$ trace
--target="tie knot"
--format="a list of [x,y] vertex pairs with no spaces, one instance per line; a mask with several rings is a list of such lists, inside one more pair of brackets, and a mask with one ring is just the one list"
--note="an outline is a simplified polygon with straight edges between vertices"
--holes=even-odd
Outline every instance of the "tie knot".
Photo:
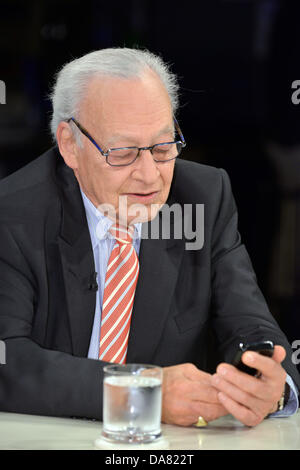
[[130,227],[126,228],[125,226],[115,225],[113,225],[109,230],[110,233],[119,243],[128,244],[132,243],[133,239],[134,231],[134,227]]

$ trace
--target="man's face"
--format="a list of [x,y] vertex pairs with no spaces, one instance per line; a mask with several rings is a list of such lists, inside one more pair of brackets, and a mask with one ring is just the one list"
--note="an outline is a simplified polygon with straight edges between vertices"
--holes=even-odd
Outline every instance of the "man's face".
[[[172,111],[169,97],[164,87],[154,73],[149,72],[140,79],[95,78],[89,84],[87,95],[81,104],[79,122],[93,137],[101,148],[105,151],[109,148],[115,148],[132,146],[143,147],[174,140],[174,131]],[[112,167],[89,140],[85,136],[81,135],[83,147],[76,146],[76,167],[74,172],[83,191],[96,207],[105,204],[113,206],[119,219],[124,219],[124,211],[119,211],[119,200],[127,197],[127,219],[128,223],[137,221],[135,211],[129,211],[137,204],[142,204],[147,217],[142,217],[141,221],[149,220],[155,216],[159,207],[167,201],[174,170],[174,160],[164,163],[155,163],[149,150],[141,151],[139,156],[132,165],[121,167]]]

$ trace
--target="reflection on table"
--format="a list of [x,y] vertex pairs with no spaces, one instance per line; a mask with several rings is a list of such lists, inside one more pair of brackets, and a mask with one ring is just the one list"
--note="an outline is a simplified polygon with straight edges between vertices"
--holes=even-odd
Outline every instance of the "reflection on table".
[[120,449],[135,450],[203,450],[212,449],[216,450],[229,449],[243,450],[266,449],[270,450],[285,449],[300,449],[300,412],[290,418],[268,418],[255,428],[247,428],[229,415],[210,423],[205,428],[183,427],[168,425],[162,425],[162,437],[154,443],[139,445],[112,444],[103,440],[101,436],[102,423],[97,421],[67,418],[59,418],[8,413],[0,413],[0,449],[67,449],[90,450],[105,449],[116,450]]

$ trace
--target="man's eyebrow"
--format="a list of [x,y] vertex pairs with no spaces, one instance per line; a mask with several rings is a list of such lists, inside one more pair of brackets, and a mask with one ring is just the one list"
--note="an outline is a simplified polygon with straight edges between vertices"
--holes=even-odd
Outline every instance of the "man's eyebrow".
[[175,135],[174,126],[174,125],[171,126],[169,125],[167,126],[160,131],[156,136],[156,138],[160,137],[160,136],[165,134],[169,134],[171,133],[173,137]]
[[[116,144],[115,143],[119,141],[128,142],[128,144],[133,143],[131,144],[136,144],[136,137],[120,133],[116,133],[111,137],[107,143],[108,148],[112,148],[112,146]],[[156,134],[153,138],[153,141],[157,139],[161,136],[167,134],[172,134],[172,138],[175,135],[174,126],[167,125]]]

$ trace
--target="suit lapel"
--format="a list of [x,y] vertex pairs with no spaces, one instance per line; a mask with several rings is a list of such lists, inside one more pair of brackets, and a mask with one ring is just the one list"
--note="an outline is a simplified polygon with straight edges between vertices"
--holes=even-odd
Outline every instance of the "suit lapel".
[[84,208],[78,184],[72,170],[63,165],[59,177],[61,182],[60,187],[62,206],[62,221],[61,232],[58,241],[62,264],[71,333],[73,353],[78,356],[87,356],[94,318],[96,301],[96,292],[90,285],[93,274],[95,270],[93,254],[89,231]]

